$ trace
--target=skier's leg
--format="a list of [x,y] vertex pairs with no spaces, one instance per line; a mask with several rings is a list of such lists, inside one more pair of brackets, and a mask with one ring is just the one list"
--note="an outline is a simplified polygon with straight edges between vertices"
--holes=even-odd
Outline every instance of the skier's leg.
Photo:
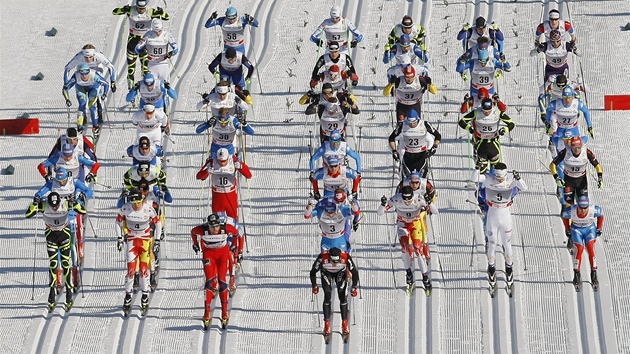
[[218,275],[219,290],[219,294],[221,302],[222,312],[222,318],[227,318],[228,308],[228,299],[229,297],[227,279],[227,273],[229,261],[230,253],[229,249],[226,247],[221,250],[221,254],[218,259],[217,269]]
[[511,242],[512,234],[513,227],[511,214],[508,208],[507,208],[502,211],[502,215],[500,222],[503,239],[502,237],[502,243],[504,252],[505,264],[511,266],[512,266],[513,262],[512,255],[513,257],[513,251]]
[[330,320],[332,313],[331,305],[332,289],[332,281],[331,276],[322,272],[321,275],[321,279],[322,289],[324,293],[323,308],[324,320]]
[[47,252],[49,257],[49,285],[52,289],[55,285],[57,280],[57,268],[59,267],[57,253],[60,247],[56,241],[56,234],[54,230],[46,229]]
[[336,281],[338,297],[340,301],[340,311],[342,320],[347,320],[348,318],[347,291],[347,287],[348,283],[347,278],[347,271],[343,270],[338,273],[336,277]]
[[497,223],[498,223],[496,212],[497,211],[490,207],[487,216],[486,232],[487,242],[487,261],[490,266],[494,266],[495,264],[496,247],[497,239],[497,234],[499,230]]
[[127,275],[125,285],[125,289],[127,293],[131,293],[133,289],[133,286],[138,259],[138,250],[135,246],[135,238],[129,238],[127,244]]

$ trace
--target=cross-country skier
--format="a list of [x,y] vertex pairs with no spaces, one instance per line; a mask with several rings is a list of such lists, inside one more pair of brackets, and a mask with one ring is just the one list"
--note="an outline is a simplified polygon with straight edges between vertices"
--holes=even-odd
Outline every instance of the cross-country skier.
[[338,41],[341,53],[348,54],[348,49],[349,33],[353,34],[355,38],[350,43],[350,48],[355,48],[358,43],[362,41],[363,35],[349,19],[341,15],[341,9],[339,5],[333,5],[330,10],[330,18],[324,20],[310,37],[311,41],[320,47],[325,44],[328,51],[328,47],[332,41]]
[[494,22],[492,22],[492,28],[488,27],[484,17],[478,17],[475,21],[475,26],[473,30],[468,23],[464,24],[462,28],[457,35],[457,39],[462,41],[465,51],[477,45],[479,38],[488,38],[501,54],[503,51],[503,45],[504,37],[503,33],[499,30],[498,25]]
[[545,21],[537,26],[535,34],[535,41],[534,45],[536,49],[541,42],[541,36],[544,39],[549,39],[551,31],[555,30],[559,31],[563,38],[567,33],[573,43],[576,43],[576,38],[573,25],[569,21],[565,20],[560,20],[560,14],[557,9],[553,9],[549,11],[547,22]]
[[[495,165],[500,162],[501,153],[501,149],[499,137],[513,130],[515,127],[513,120],[505,113],[495,108],[492,99],[486,97],[482,102],[480,107],[465,115],[460,119],[458,123],[461,128],[473,134],[472,142],[474,147],[477,160],[476,163],[480,168],[480,173],[483,174],[487,171],[488,163]],[[508,125],[504,127],[499,127],[500,121]]]
[[133,165],[137,165],[143,162],[147,162],[150,164],[160,168],[162,167],[161,158],[163,155],[163,151],[160,145],[152,145],[150,139],[146,136],[141,136],[138,141],[138,144],[129,146],[127,149],[127,156],[132,157],[133,159]]
[[471,180],[479,183],[478,199],[485,203],[485,228],[487,244],[488,276],[489,281],[494,291],[496,284],[495,264],[496,256],[496,246],[501,235],[500,243],[503,247],[505,262],[505,270],[506,280],[510,292],[513,281],[513,275],[512,246],[511,241],[513,225],[511,211],[511,207],[514,197],[520,192],[525,192],[528,188],[517,171],[512,171],[512,177],[508,175],[507,166],[503,163],[496,163],[492,171],[481,175],[479,169],[474,171]]
[[550,34],[550,40],[539,44],[537,48],[533,49],[530,53],[530,56],[535,56],[539,53],[544,53],[546,60],[544,81],[547,82],[551,75],[558,75],[562,74],[569,75],[568,54],[571,53],[581,58],[581,54],[574,42],[569,42],[562,40],[562,36],[559,30],[553,30]]
[[[96,180],[98,171],[100,167],[100,163],[91,160],[78,153],[80,152],[72,143],[64,143],[60,152],[44,161],[38,165],[38,170],[42,176],[48,181],[53,178],[53,171],[61,167],[65,168],[70,176],[72,176],[82,181],[89,183]],[[84,168],[90,168],[88,175],[84,175],[85,171]]]
[[432,213],[437,214],[438,211],[434,204],[427,205],[426,200],[418,193],[414,193],[412,186],[405,186],[401,188],[400,192],[388,199],[384,195],[381,199],[381,203],[377,210],[377,214],[381,216],[388,212],[396,210],[397,216],[396,228],[401,248],[403,265],[406,270],[406,282],[408,285],[408,291],[411,292],[415,285],[412,260],[414,256],[417,257],[418,265],[422,273],[422,281],[426,291],[430,293],[432,287],[428,272],[427,262],[423,249],[423,244],[426,243],[427,226],[423,221],[421,214],[430,208]]
[[114,66],[110,60],[101,52],[96,50],[95,46],[88,43],[82,47],[82,50],[73,57],[66,65],[64,69],[64,84],[68,84],[70,72],[78,67],[81,63],[87,63],[90,67],[92,69],[96,71],[104,77],[106,77],[106,73],[108,73],[110,78],[110,87],[113,93],[116,91],[116,74]]
[[351,273],[352,286],[349,292],[352,297],[356,297],[358,293],[359,276],[357,268],[349,253],[337,248],[333,248],[328,251],[321,252],[314,262],[310,272],[310,278],[313,294],[318,294],[319,290],[317,283],[317,273],[321,271],[321,281],[324,292],[323,310],[324,316],[324,334],[327,343],[331,335],[331,319],[333,314],[331,305],[332,297],[332,289],[333,283],[336,284],[338,297],[339,297],[342,322],[341,330],[345,342],[350,334],[348,320],[349,315],[347,303],[348,283],[348,273]]
[[140,107],[144,107],[147,104],[152,104],[155,108],[164,112],[164,113],[168,113],[169,110],[166,104],[166,95],[173,99],[177,99],[178,95],[176,91],[170,87],[170,83],[166,82],[163,80],[156,80],[155,75],[149,72],[144,76],[143,80],[135,84],[126,96],[126,102],[133,102],[138,94],[140,94]]
[[484,98],[492,98],[494,104],[497,109],[502,112],[506,112],[507,106],[500,99],[497,93],[494,94],[490,97],[489,93],[487,88],[483,87],[478,90],[476,97],[471,96],[467,93],[464,98],[464,101],[461,106],[460,111],[463,114],[468,114],[471,110],[476,109],[481,106],[481,102]]
[[[319,168],[313,172],[309,178],[313,188],[313,197],[318,200],[321,198],[318,181],[323,181],[323,197],[333,197],[336,189],[338,188],[342,188],[349,194],[351,193],[355,203],[358,195],[358,189],[361,179],[361,175],[356,172],[355,170],[347,166],[341,166],[341,161],[339,157],[335,155],[331,155],[326,158],[326,166]],[[348,183],[352,179],[352,186],[350,189]]]
[[[400,192],[400,189],[405,186],[411,186],[415,194],[422,196],[427,204],[429,205],[435,202],[436,196],[436,191],[432,184],[426,178],[422,178],[418,171],[415,170],[410,173],[408,177],[402,180],[397,187],[397,192]],[[429,245],[425,238],[422,249],[424,255],[427,260],[430,260]],[[426,226],[427,213],[431,214],[431,208],[428,210],[421,213],[422,224]]]
[[402,34],[400,37],[399,42],[387,50],[387,46],[383,56],[383,63],[387,64],[395,58],[396,64],[401,64],[403,56],[408,56],[410,59],[412,64],[423,64],[429,61],[426,56],[426,52],[422,51],[421,46],[413,43],[410,36],[406,34]]
[[561,138],[565,135],[565,131],[570,131],[572,136],[580,136],[578,121],[581,112],[586,122],[588,135],[592,138],[594,137],[594,131],[589,111],[584,102],[575,97],[575,90],[570,86],[566,86],[562,91],[562,98],[552,101],[546,109],[546,120],[545,124],[548,132],[553,133],[552,139],[558,151],[562,150],[563,146]]
[[[359,79],[350,55],[346,54],[340,52],[340,47],[338,41],[331,41],[328,46],[328,52],[320,56],[316,63],[311,76],[311,87],[315,87],[320,80],[320,74],[325,71],[328,71],[334,64],[339,68],[340,72],[345,73],[346,75],[351,81],[352,86],[357,86]],[[314,81],[316,85],[312,85]]]
[[355,115],[361,113],[357,105],[358,100],[354,95],[343,89],[336,91],[331,82],[325,82],[322,86],[322,93],[315,93],[312,88],[300,98],[299,103],[303,105],[309,103],[304,113],[307,115],[313,114],[317,112],[320,119],[326,108],[327,102],[333,101],[332,98],[336,98],[339,103],[344,114],[345,117],[350,112]]
[[434,95],[438,92],[437,88],[428,75],[426,67],[422,66],[409,64],[409,60],[406,56],[401,64],[391,67],[387,72],[388,78],[388,82],[383,91],[384,96],[395,95],[396,103],[396,116],[400,122],[406,117],[411,109],[421,112],[421,105],[423,95],[427,89]]
[[153,104],[148,103],[143,106],[143,108],[132,115],[132,124],[137,127],[137,135],[138,139],[143,136],[147,136],[153,144],[161,146],[162,144],[162,134],[166,132],[167,136],[170,132],[170,123],[165,113],[161,110],[157,110]]
[[[421,121],[417,111],[410,109],[404,121],[399,123],[388,138],[389,146],[392,152],[393,159],[398,162],[402,153],[402,175],[407,176],[410,172],[415,170],[420,171],[423,177],[427,177],[428,169],[427,159],[435,154],[441,139],[441,134],[426,120]],[[398,147],[396,143],[398,140]]]
[[[120,8],[116,8],[111,12],[115,15],[127,15],[129,22],[129,34],[127,42],[127,67],[128,71],[127,76],[128,89],[134,88],[135,78],[136,61],[139,55],[135,50],[137,45],[143,37],[151,28],[151,23],[152,19],[157,18],[168,21],[170,17],[163,9],[159,7],[147,9],[147,0],[134,0],[134,6],[126,5]],[[148,73],[148,53],[144,53],[140,58],[142,70],[142,77]]]
[[354,201],[349,205],[338,205],[333,196],[323,198],[323,201],[318,204],[316,199],[310,199],[304,213],[304,218],[307,219],[318,217],[318,224],[321,230],[322,236],[320,247],[322,251],[329,250],[336,247],[342,250],[349,251],[350,245],[350,236],[353,228],[346,221],[353,213],[359,211],[358,206]]
[[248,24],[254,27],[259,27],[259,23],[255,18],[248,14],[243,15],[239,18],[237,10],[235,7],[227,7],[224,17],[218,17],[217,11],[214,11],[209,19],[205,22],[205,28],[210,28],[216,26],[220,26],[223,34],[223,38],[224,46],[223,51],[232,48],[245,55],[244,34],[245,28]]
[[541,121],[545,124],[547,123],[546,118],[546,108],[548,107],[549,103],[561,98],[564,89],[568,84],[574,91],[574,96],[577,98],[581,98],[581,93],[585,91],[584,86],[579,82],[571,80],[570,82],[565,74],[560,74],[558,75],[551,75],[548,80],[540,89],[541,93],[539,96],[539,101],[538,103],[541,114]]
[[49,261],[49,285],[50,289],[48,299],[48,308],[50,312],[56,307],[56,292],[55,285],[57,281],[58,253],[60,253],[61,265],[66,291],[66,301],[65,308],[66,312],[70,310],[73,304],[73,292],[70,275],[71,263],[72,263],[70,253],[71,243],[70,239],[71,233],[68,223],[68,215],[70,210],[80,214],[86,214],[86,210],[82,205],[71,200],[62,199],[59,194],[55,192],[51,192],[48,196],[45,202],[34,203],[35,207],[29,208],[25,216],[29,218],[33,216],[40,211],[43,215],[44,222],[46,225],[45,234]]
[[135,188],[139,189],[147,198],[152,200],[161,199],[168,203],[172,203],[172,196],[166,184],[167,178],[166,173],[159,167],[152,165],[147,162],[142,162],[136,166],[131,167],[125,174],[123,178],[126,192],[122,194],[118,201],[118,206],[121,207],[128,198],[128,194]]
[[403,35],[409,36],[411,42],[420,47],[423,54],[418,57],[423,58],[424,62],[428,61],[426,54],[426,44],[424,43],[425,29],[420,25],[414,25],[412,19],[409,15],[405,15],[400,23],[395,25],[388,36],[388,42],[385,46],[385,50],[386,52],[392,49],[400,40]]
[[461,76],[464,81],[468,81],[470,74],[470,96],[477,96],[477,92],[480,88],[484,87],[488,89],[489,94],[494,94],[495,90],[494,79],[502,77],[504,71],[509,73],[511,70],[511,66],[509,62],[490,58],[488,50],[483,50],[478,53],[478,57],[475,59],[470,59],[463,63],[458,60],[456,70]]
[[202,253],[202,259],[205,278],[205,308],[203,320],[204,330],[209,327],[211,319],[211,306],[215,295],[218,291],[221,302],[222,315],[221,316],[222,328],[226,327],[229,319],[228,306],[228,294],[227,271],[232,258],[232,253],[242,252],[243,247],[241,234],[237,228],[230,224],[221,222],[220,217],[215,213],[208,215],[207,223],[194,227],[191,231],[191,235],[193,244],[192,249],[197,254],[201,249]]
[[235,155],[230,154],[226,148],[220,148],[216,154],[216,158],[210,156],[202,167],[197,173],[196,178],[200,180],[205,180],[212,174],[212,209],[214,213],[225,211],[227,215],[238,221],[238,191],[237,178],[236,174],[237,172],[247,179],[253,178],[251,172],[248,166],[245,162],[239,161]]
[[124,310],[126,315],[130,311],[132,300],[131,291],[132,293],[135,274],[139,261],[140,279],[140,287],[142,292],[141,309],[145,314],[148,307],[148,294],[150,290],[150,263],[152,247],[155,254],[159,252],[159,240],[155,239],[154,235],[161,235],[162,225],[156,211],[150,203],[145,203],[146,200],[139,189],[135,188],[129,192],[129,202],[122,206],[119,211],[116,220],[116,228],[118,236],[117,245],[119,252],[123,250],[125,243],[127,251],[127,273],[125,287]]
[[[242,53],[237,51],[233,48],[228,48],[225,52],[218,54],[208,66],[209,71],[214,75],[217,80],[226,80],[236,86],[237,90],[242,91],[246,103],[251,105],[253,100],[248,89],[254,67],[246,56]],[[247,74],[243,76],[244,69],[246,69]]]
[[110,86],[106,79],[97,72],[91,69],[89,64],[82,62],[67,83],[63,84],[62,92],[66,102],[66,106],[69,107],[73,104],[70,100],[68,91],[72,88],[76,86],[76,95],[79,105],[78,109],[77,128],[79,132],[83,132],[84,127],[87,114],[89,108],[92,125],[92,132],[96,141],[100,133],[100,126],[99,121],[96,115],[98,97],[103,101],[106,99]]
[[155,79],[170,82],[170,75],[172,63],[169,64],[170,58],[178,53],[179,49],[177,44],[174,38],[170,32],[163,30],[163,24],[161,19],[155,18],[151,21],[151,30],[145,33],[143,37],[135,47],[135,51],[142,57],[146,55],[148,60],[146,71],[143,64],[143,77],[150,71],[155,77]]
[[340,161],[345,162],[347,156],[348,156],[355,160],[356,165],[355,169],[357,174],[361,174],[362,168],[361,163],[361,159],[357,152],[353,149],[344,141],[342,141],[342,136],[339,130],[333,130],[330,134],[330,140],[323,143],[313,154],[309,163],[309,168],[311,172],[314,172],[317,160],[323,157],[324,164],[325,164],[329,156],[333,155],[338,157]]
[[93,161],[98,161],[94,151],[94,146],[92,142],[85,136],[83,134],[79,134],[75,127],[71,127],[66,129],[66,134],[62,135],[58,138],[56,143],[53,148],[49,154],[49,158],[61,151],[62,145],[68,143],[74,145],[78,155],[86,157]]
[[229,114],[229,109],[224,107],[219,109],[218,115],[214,116],[208,121],[201,124],[196,128],[196,133],[201,134],[208,129],[212,129],[212,140],[210,152],[211,153],[210,158],[216,158],[217,151],[221,148],[226,148],[230,155],[236,155],[238,152],[237,146],[234,145],[238,129],[249,135],[254,135],[254,129],[248,124],[244,115],[233,116]]
[[595,253],[595,246],[596,238],[602,235],[604,217],[603,212],[601,207],[597,205],[590,205],[588,197],[584,195],[578,198],[577,204],[565,209],[562,216],[567,238],[576,249],[574,262],[574,273],[573,284],[578,291],[581,281],[581,271],[582,255],[585,247],[588,253],[591,270],[591,282],[594,290],[597,290],[599,284],[597,276],[597,269]]
[[217,116],[219,109],[224,107],[230,109],[229,113],[232,115],[239,115],[244,114],[249,110],[249,106],[245,101],[245,96],[239,87],[232,85],[226,79],[218,82],[214,89],[209,93],[202,94],[202,100],[197,105],[197,110],[201,110],[205,108],[209,108],[213,117]]

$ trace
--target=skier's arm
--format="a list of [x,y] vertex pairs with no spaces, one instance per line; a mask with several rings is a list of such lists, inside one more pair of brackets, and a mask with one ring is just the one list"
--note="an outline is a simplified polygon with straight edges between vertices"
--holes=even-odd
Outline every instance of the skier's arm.
[[403,125],[404,124],[397,124],[395,129],[393,130],[388,139],[388,141],[390,148],[392,151],[396,150],[396,140],[399,135],[400,135]]
[[515,124],[511,117],[508,116],[505,112],[501,111],[499,113],[499,118],[508,126],[506,127],[508,132],[513,131],[514,127],[515,129]]
[[57,155],[44,161],[37,166],[38,170],[42,176],[43,177],[45,177],[48,173],[48,168],[54,166],[58,160],[59,156],[60,155]]
[[345,22],[348,29],[355,37],[357,41],[357,42],[361,42],[363,38],[363,35],[352,22],[346,19],[345,18]]
[[246,67],[248,70],[245,80],[249,80],[253,74],[254,70],[254,68],[253,64],[249,61],[245,55],[243,55],[242,58],[242,65]]
[[311,76],[311,81],[315,81],[319,82],[320,77],[319,76],[320,71],[323,66],[324,68],[325,62],[324,55],[320,56],[316,63]]
[[55,154],[60,151],[61,151],[61,137],[59,137],[56,142],[48,156],[48,158],[52,157]]
[[315,164],[318,159],[322,157],[325,151],[325,146],[323,143],[315,152],[311,158],[309,162],[309,169],[310,171],[314,171],[315,167]]
[[132,10],[132,7],[128,5],[125,6],[113,9],[112,14],[115,15],[130,15]]
[[220,64],[222,56],[222,55],[220,52],[208,66],[209,71],[214,74],[217,72],[218,72],[218,67]]
[[83,57],[82,53],[78,53],[67,63],[64,69],[64,85],[68,85],[70,71],[74,69],[83,62]]
[[154,9],[150,9],[150,17],[153,18],[158,18],[166,21],[170,20],[170,16],[160,7],[158,7]]
[[240,165],[241,165],[239,169],[238,170],[242,176],[243,176],[247,179],[251,179],[252,178],[252,174],[248,166],[245,162],[241,162]]
[[546,112],[546,118],[547,124],[551,124],[551,117],[552,113],[556,110],[556,102],[555,100],[551,102],[550,102],[545,112]]
[[139,85],[137,84],[133,87],[132,87],[128,93],[125,98],[126,102],[130,102],[134,101],[138,93],[137,90],[136,86]]
[[557,168],[557,167],[564,159],[566,155],[567,150],[566,149],[561,150],[556,157],[552,161],[549,166],[549,169],[553,177],[556,178],[558,177]]
[[440,142],[442,137],[441,138],[441,134],[427,121],[424,121],[425,129],[426,127],[427,132],[431,134],[435,137],[435,141],[434,143],[435,145],[439,145]]
[[603,211],[601,207],[596,205],[595,208],[594,216],[597,218],[597,222],[596,226],[598,230],[601,230],[603,227],[604,218]]
[[359,154],[353,149],[348,146],[347,147],[346,152],[348,156],[349,156],[355,160],[356,164],[356,172],[359,174],[361,174],[362,168],[361,158]]
[[[162,81],[161,80],[160,86],[162,91],[165,92],[166,92],[167,95],[173,99],[177,99],[178,97],[177,91],[171,88],[170,84],[168,82]],[[168,85],[168,89],[167,87]]]
[[75,188],[75,194],[81,194],[81,193],[85,195],[86,199],[93,197],[94,193],[92,189],[90,188],[83,182],[80,180],[76,179],[74,180]]
[[73,210],[83,215],[87,214],[87,211],[84,206],[80,203],[74,202],[74,203],[71,208]]
[[461,74],[463,74],[466,69],[470,70],[473,64],[473,62],[472,60],[468,60],[463,63],[461,62],[463,61],[459,60],[458,59],[456,67],[456,71]]
[[461,40],[460,41],[470,38],[472,34],[472,28],[465,29],[463,28],[458,32],[457,36],[457,40]]
[[350,271],[352,275],[352,287],[357,287],[359,282],[359,275],[358,270],[350,254],[347,255],[348,266]]
[[356,173],[356,171],[351,168],[347,167],[346,170],[346,178],[352,179],[353,180],[352,193],[358,193],[358,187],[360,183],[361,179],[361,175]]
[[346,55],[346,71],[350,72],[349,73],[349,76],[352,76],[352,74],[356,74],[356,71],[352,60],[350,56],[348,55]]
[[98,51],[95,55],[95,59],[99,61],[100,63],[101,64],[107,68],[110,74],[110,81],[114,82],[115,80],[116,82],[116,73],[115,68],[113,64],[103,53],[99,52]]
[[325,28],[325,22],[322,22],[313,33],[310,38],[311,41],[316,44],[321,40],[320,38]]
[[311,182],[313,188],[313,192],[316,194],[320,194],[319,193],[318,181],[323,179],[324,175],[324,168],[322,167],[323,168],[319,168],[308,178]]
[[83,156],[78,156],[77,158],[79,163],[90,168],[90,173],[94,174],[95,176],[98,172],[99,167],[100,169],[100,165],[97,161],[93,161]]
[[317,274],[319,271],[321,267],[321,261],[322,257],[320,253],[311,267],[313,268],[310,271],[310,279],[312,287],[317,285]]
[[42,187],[36,192],[35,197],[40,197],[38,198],[43,199],[45,195],[51,191],[52,189],[52,181],[49,181],[45,183],[43,187]]
[[582,112],[585,120],[586,120],[587,126],[588,128],[592,128],[592,123],[591,119],[590,112],[584,103],[580,100],[578,104],[578,110]]
[[215,26],[219,26],[220,27],[225,19],[225,17],[219,17],[219,18],[212,20],[214,19],[208,19],[205,24],[205,28],[210,28]]
[[259,26],[259,22],[254,18],[251,15],[251,21],[245,16],[249,16],[250,15],[246,15],[241,17],[242,22],[242,26],[244,27],[248,24],[254,27],[258,27]]
[[475,132],[471,124],[471,122],[475,119],[477,111],[478,110],[474,110],[469,113],[463,116],[458,122],[459,127],[471,133]]
[[384,207],[381,203],[379,206],[377,210],[377,215],[381,216],[390,211],[390,210],[394,210],[396,209],[392,200],[393,196],[392,198],[390,198],[385,206]]
[[597,160],[594,153],[589,149],[587,149],[587,157],[590,163],[595,167],[598,177],[601,178],[603,174],[603,169],[602,167]]

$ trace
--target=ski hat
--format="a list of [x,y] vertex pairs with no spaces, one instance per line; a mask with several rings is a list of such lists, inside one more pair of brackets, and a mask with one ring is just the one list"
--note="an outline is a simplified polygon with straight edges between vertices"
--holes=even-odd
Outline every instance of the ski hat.
[[478,90],[478,98],[484,100],[482,99],[489,98],[489,92],[487,88],[483,87]]
[[340,164],[340,160],[338,156],[336,155],[330,155],[329,157],[328,155],[327,162],[328,166],[332,167],[333,166],[337,166]]
[[562,74],[561,74],[556,77],[556,85],[558,88],[562,88],[566,86],[568,82],[566,75]]
[[401,23],[403,28],[409,28],[413,26],[413,21],[411,17],[407,15],[405,15],[402,20]]
[[71,128],[67,128],[66,135],[67,138],[78,138],[78,132],[76,128],[72,127]]
[[341,251],[339,248],[335,247],[329,250],[329,260],[332,262],[337,263],[341,261]]
[[143,106],[143,110],[146,112],[151,113],[149,112],[154,112],[155,110],[155,106],[152,104],[146,104]]
[[238,13],[237,14],[237,9],[234,7],[228,7],[225,14],[228,19],[233,19],[237,17]]
[[481,50],[479,51],[478,52],[478,58],[479,62],[483,63],[487,63],[489,60],[489,54],[487,50]]
[[149,163],[143,162],[138,165],[137,172],[139,176],[142,173],[150,173],[150,167]]
[[583,144],[582,138],[579,136],[574,136],[576,137],[572,137],[569,143],[569,147],[572,148],[581,148]]
[[414,78],[416,74],[415,70],[412,65],[408,66],[403,69],[404,77],[407,78]]
[[149,138],[146,136],[141,136],[139,139],[139,144],[138,144],[140,148],[150,148],[151,144]]
[[237,54],[235,49],[231,47],[225,51],[225,55],[226,59],[232,59],[237,57]]
[[584,195],[583,195],[578,198],[577,206],[581,208],[588,208],[589,206],[589,200],[588,196]]
[[136,6],[140,8],[145,8],[147,5],[147,0],[136,0]]
[[80,74],[89,74],[90,68],[89,64],[85,63],[83,63],[78,66],[78,70]]
[[411,109],[407,114],[406,121],[407,119],[408,124],[411,124],[419,122],[420,118],[418,113],[415,109]]
[[489,98],[484,98],[482,101],[481,106],[482,110],[488,111],[493,109],[493,103],[491,99]]
[[331,83],[327,82],[322,85],[322,93],[332,93],[333,91],[333,87]]
[[341,134],[339,130],[335,129],[336,130],[332,130],[330,134],[330,142],[333,143],[337,143],[341,142]]
[[129,195],[128,197],[131,202],[135,202],[142,201],[144,196],[143,195],[141,191],[137,188],[134,188],[129,191]]
[[52,192],[48,195],[47,200],[47,204],[52,207],[55,208],[59,207],[60,203],[61,205],[61,200],[60,195],[56,192]]
[[549,13],[549,20],[553,20],[558,19],[560,18],[560,14],[558,10],[556,9],[552,9]]
[[214,213],[212,214],[210,214],[207,218],[207,222],[210,227],[216,227],[220,226],[221,222],[221,220],[218,214]]
[[420,182],[421,180],[421,178],[420,173],[416,170],[415,170],[411,172],[409,176],[409,181],[412,182]]
[[403,34],[400,36],[399,43],[400,43],[402,47],[407,47],[411,45],[411,40],[409,35],[407,34]]
[[485,18],[480,16],[480,17],[477,18],[475,22],[475,26],[478,28],[485,28],[486,26],[486,22]]
[[330,17],[333,18],[337,18],[341,17],[341,10],[339,5],[335,5],[331,7],[330,12]]
[[86,48],[88,49],[82,49],[82,53],[84,57],[93,57],[95,54],[95,49],[91,48]]
[[154,85],[155,81],[155,76],[151,73],[150,72],[146,74],[143,79],[143,82],[148,86]]
[[73,144],[69,143],[63,143],[61,151],[63,156],[72,156],[74,151],[75,146]]
[[340,72],[340,69],[338,65],[335,64],[333,65],[329,68],[329,72],[333,72],[338,73]]
[[151,29],[154,31],[158,31],[163,29],[163,24],[161,20],[156,18],[154,18],[151,22]]
[[328,48],[330,52],[334,52],[339,51],[339,43],[336,41],[331,41],[329,45],[328,44]]
[[220,148],[217,152],[217,159],[220,161],[224,161],[228,160],[229,156],[230,155],[228,150],[225,148]]
[[329,213],[333,213],[337,211],[337,206],[334,200],[335,199],[328,197],[324,203],[324,208],[325,212]]
[[574,96],[574,91],[572,87],[570,86],[566,86],[562,91],[562,97],[565,98],[573,98]]
[[68,178],[68,174],[66,169],[62,167],[59,167],[55,172],[55,180],[57,180],[59,182],[66,180]]
[[494,167],[494,171],[495,177],[505,179],[507,176],[507,166],[503,163],[497,163]]
[[339,204],[343,204],[345,201],[347,196],[345,190],[342,188],[337,188],[335,191],[334,197],[335,201]]
[[413,190],[411,186],[404,186],[401,190],[400,194],[401,194],[403,200],[408,201],[412,199],[414,194]]

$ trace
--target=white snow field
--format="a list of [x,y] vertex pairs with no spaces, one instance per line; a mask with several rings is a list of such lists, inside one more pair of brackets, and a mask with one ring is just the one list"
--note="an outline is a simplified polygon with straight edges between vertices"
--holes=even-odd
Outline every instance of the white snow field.
[[[172,82],[180,97],[174,102],[172,143],[167,143],[167,180],[175,200],[168,210],[166,241],[162,243],[160,281],[145,318],[139,316],[139,295],[129,319],[122,316],[126,262],[117,249],[114,222],[123,173],[131,166],[131,159],[122,157],[135,136],[126,104],[126,18],[110,14],[113,8],[125,5],[126,1],[2,1],[0,5],[0,118],[13,118],[25,112],[40,119],[41,134],[0,137],[0,166],[15,165],[15,175],[0,175],[0,289],[0,353],[436,353],[630,353],[630,239],[626,236],[630,223],[627,151],[630,147],[627,113],[603,111],[603,94],[630,93],[629,35],[619,29],[630,20],[629,1],[442,0],[409,1],[351,0],[342,3],[343,12],[366,36],[352,54],[361,80],[355,91],[362,113],[349,119],[348,142],[360,152],[364,165],[360,199],[366,215],[354,237],[354,257],[360,269],[361,298],[351,298],[350,339],[344,346],[340,334],[339,302],[333,293],[333,339],[327,346],[322,339],[322,293],[312,302],[308,273],[319,248],[318,228],[302,217],[308,194],[308,144],[319,145],[314,116],[305,116],[297,100],[306,90],[318,50],[308,37],[328,14],[332,3],[308,0],[166,1],[151,0],[149,6],[163,6],[173,19],[166,24],[180,45],[180,53],[173,58]],[[206,136],[195,135],[194,127],[207,118],[194,107],[214,81],[206,66],[221,50],[219,30],[202,27],[213,10],[221,15],[230,4],[262,22],[247,39],[247,55],[259,68],[252,82],[255,109],[247,118],[257,133],[247,139],[247,160],[255,177],[241,188],[243,220],[248,232],[248,246],[239,287],[231,302],[230,323],[225,331],[219,327],[220,306],[216,305],[211,329],[202,331],[204,283],[200,258],[191,249],[190,229],[203,221],[210,211],[207,187],[194,178],[207,150]],[[63,66],[85,43],[92,43],[114,61],[118,74],[118,91],[110,97],[106,124],[97,149],[101,167],[98,184],[89,207],[83,287],[68,315],[60,306],[47,318],[47,259],[41,218],[23,218],[34,192],[44,183],[35,166],[45,158],[58,135],[69,125],[61,92]],[[589,178],[591,200],[605,208],[604,236],[596,244],[601,289],[594,293],[588,283],[588,259],[584,254],[582,292],[576,293],[572,285],[572,259],[567,250],[553,180],[544,166],[550,161],[536,107],[541,59],[529,57],[535,27],[552,7],[573,21],[583,55],[582,63],[596,135],[588,144],[604,167],[605,190],[596,190],[594,178]],[[444,137],[432,164],[440,214],[432,217],[430,239],[433,294],[428,299],[419,288],[411,298],[404,292],[404,275],[392,217],[378,217],[375,212],[381,196],[393,193],[392,161],[386,140],[391,131],[389,99],[382,96],[387,66],[380,61],[388,32],[406,13],[427,27],[430,74],[440,91],[430,97],[424,113]],[[471,166],[466,138],[458,138],[459,105],[468,88],[454,69],[462,44],[454,38],[464,22],[473,23],[478,14],[498,23],[506,36],[505,52],[514,69],[499,80],[499,92],[517,126],[510,139],[503,137],[503,155],[509,169],[518,169],[531,190],[518,196],[513,207],[515,292],[510,300],[504,290],[503,256],[497,258],[499,289],[493,300],[488,292],[481,220],[467,199],[475,192],[465,189]],[[70,124],[75,125],[76,100],[73,92]],[[579,73],[578,61],[571,60],[572,77]],[[40,71],[46,76],[42,82],[29,80]],[[55,37],[44,36],[53,27],[59,30]],[[34,269],[34,301],[31,296]]]

